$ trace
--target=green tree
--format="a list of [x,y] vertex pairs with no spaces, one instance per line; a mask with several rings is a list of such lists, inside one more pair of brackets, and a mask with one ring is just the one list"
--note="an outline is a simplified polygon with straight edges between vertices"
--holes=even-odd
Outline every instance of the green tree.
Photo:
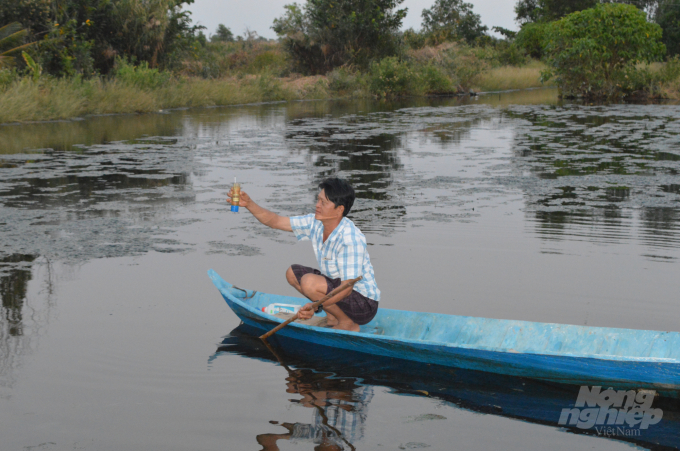
[[215,34],[211,36],[211,42],[234,42],[234,36],[230,29],[223,24],[219,24]]
[[558,20],[569,14],[587,9],[592,8],[598,4],[600,0],[519,0],[515,7],[516,21],[521,24],[533,22],[549,22]]
[[546,80],[554,76],[563,94],[569,96],[598,97],[614,97],[622,95],[630,86],[626,80],[636,72],[636,63],[657,61],[665,52],[665,48],[661,41],[662,31],[659,25],[647,21],[646,14],[632,5],[614,4],[600,4],[593,8],[571,14],[558,21],[554,22],[547,28],[544,42],[549,70],[543,73]]
[[536,22],[538,23],[525,23],[517,34],[514,43],[528,55],[539,60],[543,57],[544,38],[545,36],[546,30],[549,26],[549,23]]
[[470,43],[485,35],[488,27],[482,25],[480,16],[472,12],[473,5],[459,0],[436,0],[431,9],[423,9],[422,14],[423,22],[422,24],[424,31],[434,37],[435,42],[440,42],[450,40],[463,39]]
[[680,0],[661,0],[655,12],[655,20],[661,27],[663,31],[662,41],[665,45],[669,56],[680,55]]
[[311,73],[324,73],[336,67],[346,64],[355,64],[366,68],[372,60],[396,54],[399,50],[398,33],[407,9],[396,9],[404,0],[308,0],[302,7],[297,4],[287,5],[285,14],[274,21],[273,29],[283,41],[285,47],[300,70]]

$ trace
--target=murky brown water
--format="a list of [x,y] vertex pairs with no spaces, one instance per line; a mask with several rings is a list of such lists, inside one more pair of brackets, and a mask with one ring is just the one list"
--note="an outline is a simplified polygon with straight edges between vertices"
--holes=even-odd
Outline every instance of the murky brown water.
[[[576,395],[526,381],[510,381],[458,373],[433,380],[385,366],[382,371],[356,359],[342,363],[281,348],[284,365],[234,330],[238,323],[204,273],[211,267],[236,285],[273,293],[292,294],[282,274],[292,262],[314,265],[312,249],[290,235],[263,228],[246,212],[230,214],[224,200],[234,175],[261,205],[286,215],[312,212],[316,183],[332,173],[350,179],[359,197],[350,216],[365,232],[385,307],[465,315],[591,325],[678,331],[680,277],[680,114],[676,105],[559,106],[552,90],[488,95],[472,101],[418,99],[389,105],[369,102],[307,102],[179,111],[156,115],[95,117],[83,121],[0,126],[0,433],[3,449],[164,449],[261,449],[274,439],[281,449],[481,449],[580,449],[630,449],[625,441],[571,433],[523,406],[534,401],[543,406],[560,405]],[[343,405],[345,429],[322,423],[330,405]]]

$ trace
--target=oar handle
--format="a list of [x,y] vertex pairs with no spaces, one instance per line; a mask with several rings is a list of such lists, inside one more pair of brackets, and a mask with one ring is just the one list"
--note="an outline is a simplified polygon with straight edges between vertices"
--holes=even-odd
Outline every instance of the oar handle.
[[[344,282],[339,286],[333,290],[320,300],[316,301],[312,304],[312,310],[315,310],[321,305],[342,291],[349,287],[353,287],[355,283],[362,279],[362,275],[354,279],[350,279]],[[258,338],[265,340],[274,334],[287,325],[299,318],[299,314],[297,312],[295,315],[284,322],[280,324],[273,329]]]

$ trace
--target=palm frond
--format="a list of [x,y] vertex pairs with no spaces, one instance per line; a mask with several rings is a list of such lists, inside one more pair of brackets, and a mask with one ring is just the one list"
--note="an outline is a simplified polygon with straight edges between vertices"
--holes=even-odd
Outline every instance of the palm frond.
[[0,37],[0,52],[5,49],[12,48],[23,43],[24,38],[28,34],[28,30],[23,29],[11,34],[4,37]]
[[36,44],[36,42],[26,43],[24,45],[24,39],[28,34],[28,30],[23,28],[17,21],[0,27],[0,69],[15,66],[17,54],[30,47]]
[[0,56],[14,56],[15,53],[20,52],[28,48],[37,44],[39,43],[37,42],[30,42],[17,47],[15,47],[1,53],[0,52]]
[[0,40],[4,39],[6,37],[16,33],[17,32],[22,30],[23,28],[21,24],[17,22],[14,22],[0,27]]

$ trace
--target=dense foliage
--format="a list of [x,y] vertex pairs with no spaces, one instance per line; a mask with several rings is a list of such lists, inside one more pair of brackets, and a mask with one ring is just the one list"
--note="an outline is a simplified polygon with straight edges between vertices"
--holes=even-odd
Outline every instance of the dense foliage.
[[308,0],[303,6],[297,4],[287,5],[285,14],[274,21],[273,29],[282,40],[287,50],[291,55],[297,69],[306,73],[325,73],[333,68],[347,64],[352,64],[366,68],[372,60],[397,54],[399,50],[398,32],[407,9],[396,9],[404,0]]
[[648,22],[644,12],[631,5],[615,4],[600,4],[593,8],[571,14],[558,21],[551,23],[544,38],[546,56],[549,69],[545,74],[545,80],[555,76],[558,85],[566,96],[601,97],[613,97],[636,87],[629,81],[636,76],[636,64],[643,62],[650,62],[660,59],[666,51],[661,41],[662,32],[659,25]]
[[106,74],[113,68],[116,57],[123,57],[140,62],[145,61],[152,67],[169,67],[176,63],[183,51],[187,49],[193,40],[197,27],[191,26],[190,13],[181,10],[182,4],[191,4],[192,0],[0,0],[0,24],[18,22],[30,32],[30,40],[39,41],[37,59],[47,72],[56,75],[91,75],[97,72]]

